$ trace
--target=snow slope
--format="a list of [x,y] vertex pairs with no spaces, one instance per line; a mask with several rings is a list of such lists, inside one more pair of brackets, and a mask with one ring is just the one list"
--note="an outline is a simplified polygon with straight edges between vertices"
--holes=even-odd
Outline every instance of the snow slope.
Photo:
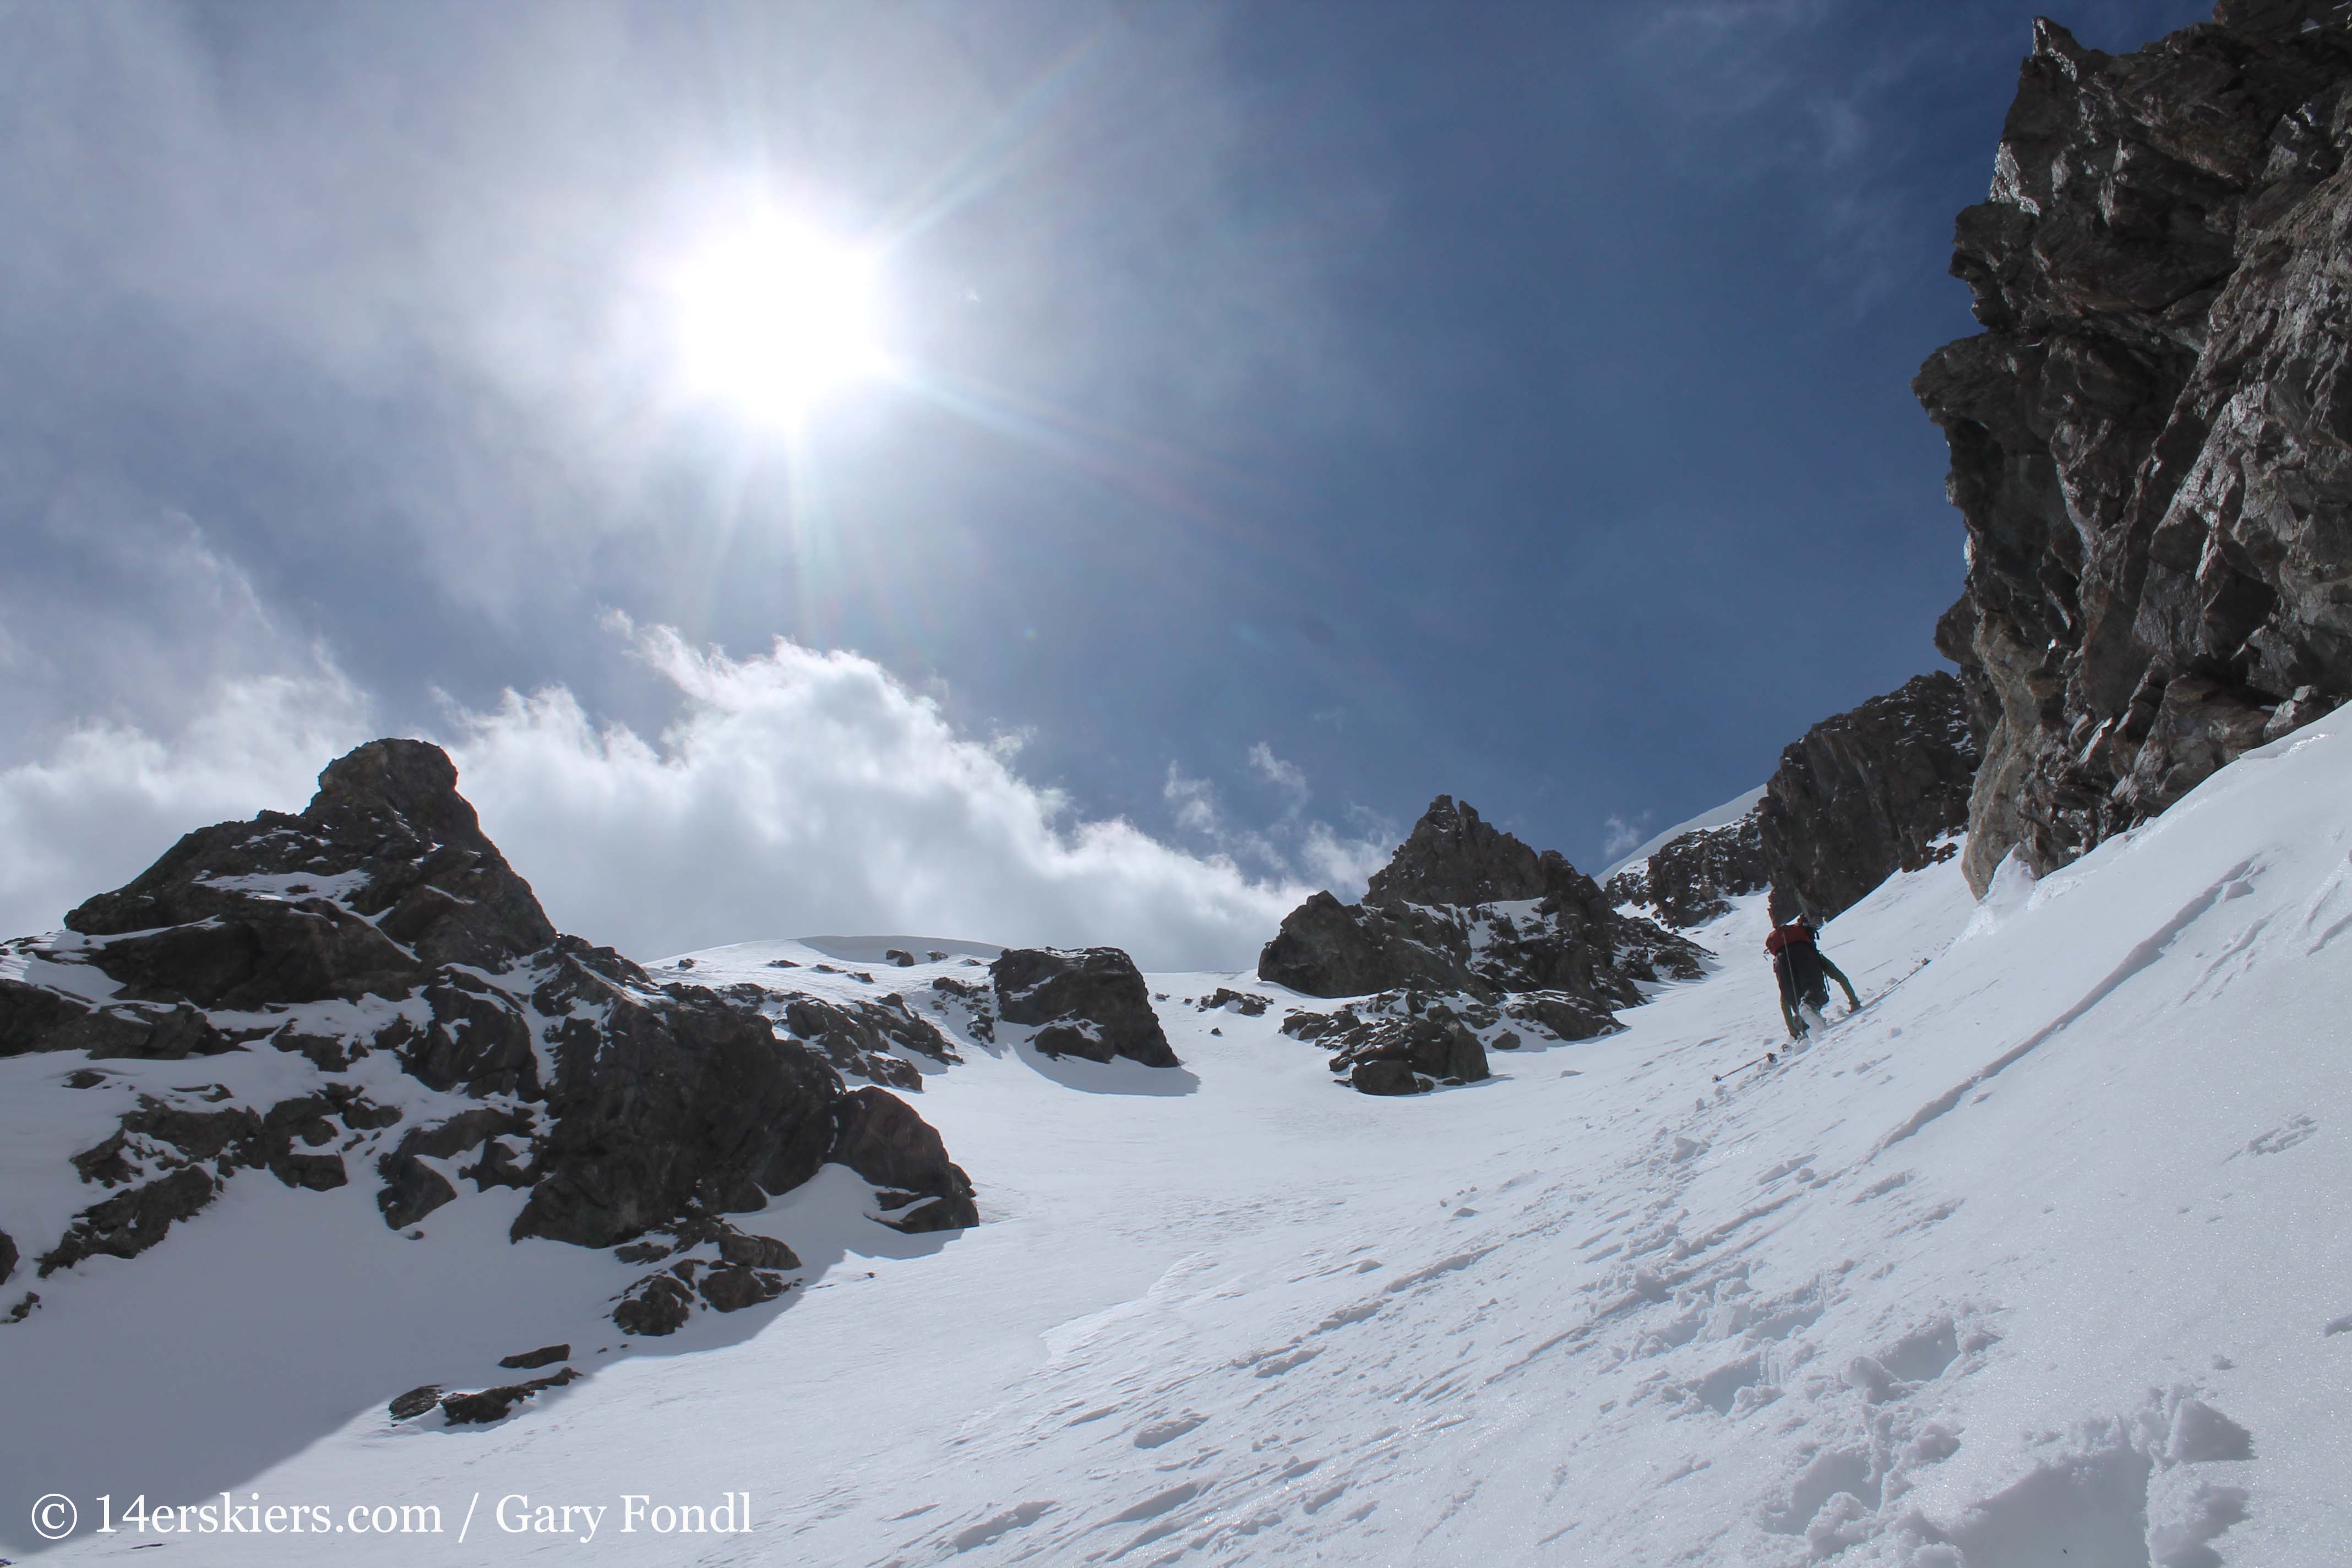
[[[438,1506],[438,1535],[170,1536],[160,1563],[1087,1563],[1908,1564],[1916,1568],[2342,1563],[2352,1552],[2352,1261],[2347,1023],[2352,1011],[2352,711],[2243,758],[2166,815],[2037,886],[2008,875],[1976,906],[1950,864],[1890,881],[1824,933],[1867,1005],[1782,1064],[1716,1085],[1713,1075],[1779,1042],[1756,898],[1696,935],[1726,959],[1706,981],[1665,989],[1610,1039],[1496,1055],[1495,1080],[1401,1100],[1332,1088],[1318,1050],[1279,1036],[1280,1005],[1255,1019],[1183,1005],[1220,984],[1275,995],[1245,974],[1152,976],[1182,1071],[1040,1060],[1009,1030],[926,1080],[919,1106],[977,1182],[985,1224],[954,1237],[902,1238],[866,1221],[836,1169],[747,1220],[812,1260],[804,1289],[629,1353],[483,1429],[395,1426],[376,1391],[219,1486],[282,1504]],[[230,1389],[307,1376],[377,1330],[334,1248],[263,1254],[298,1197],[256,1183],[245,1206],[204,1217],[131,1265],[96,1265],[73,1302],[0,1331],[1,1407],[37,1383],[47,1426],[125,1434],[111,1462],[14,1437],[0,1453],[12,1492],[156,1490],[135,1468],[247,1419]],[[748,1534],[622,1533],[623,1496],[711,1506],[747,1493]],[[767,942],[695,955],[697,978],[719,983],[816,950]],[[491,1348],[476,1279],[415,1280],[459,1316],[467,1355]],[[500,1499],[607,1510],[546,1518],[569,1534],[501,1531]],[[178,1359],[236,1371],[196,1404],[156,1371]],[[496,1290],[523,1290],[533,1245],[479,1254]],[[121,1555],[156,1536],[78,1537],[42,1562]],[[920,984],[920,970],[791,978],[855,991]],[[230,1268],[271,1303],[248,1321],[217,1308]],[[523,1302],[500,1321],[500,1350],[540,1342]],[[24,1504],[12,1498],[0,1531],[25,1556]],[[608,1261],[555,1247],[549,1269]]]

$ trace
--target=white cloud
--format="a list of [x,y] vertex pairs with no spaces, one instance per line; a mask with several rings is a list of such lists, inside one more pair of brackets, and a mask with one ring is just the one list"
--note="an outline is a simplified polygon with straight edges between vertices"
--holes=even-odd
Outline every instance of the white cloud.
[[1184,775],[1176,763],[1170,762],[1161,795],[1171,809],[1177,826],[1183,831],[1211,837],[1221,830],[1222,818],[1214,787],[1210,780]]
[[219,821],[249,817],[264,805],[296,810],[309,799],[323,763],[370,736],[365,700],[331,667],[309,676],[268,676],[222,681],[197,718],[166,739],[121,723],[91,723],[69,731],[45,758],[0,770],[0,934],[53,930],[66,911],[88,897],[131,880],[187,831]]
[[[509,696],[495,710],[460,715],[455,756],[486,827],[533,884],[559,926],[644,956],[737,940],[826,931],[904,932],[1021,943],[1116,943],[1155,967],[1243,967],[1316,883],[1294,874],[1246,875],[1226,855],[1192,856],[1122,820],[1082,820],[1058,794],[1023,780],[997,747],[957,734],[933,704],[854,653],[818,653],[780,639],[768,654],[739,659],[692,647],[659,626],[637,634],[639,653],[679,690],[684,710],[657,740],[593,722],[564,689]],[[1171,769],[1167,790],[1181,821],[1217,822],[1209,787]],[[1356,862],[1329,830],[1310,840],[1309,869],[1348,869]]]
[[[1287,855],[1265,833],[1223,834],[1211,787],[1171,769],[1170,799],[1211,825],[1218,852],[1196,856],[1122,821],[1083,819],[1063,795],[1017,774],[1011,747],[959,734],[930,700],[857,654],[816,652],[781,640],[765,655],[735,659],[656,627],[630,630],[637,653],[677,689],[679,711],[656,738],[593,720],[565,687],[509,693],[489,711],[454,710],[446,727],[463,792],[561,928],[645,958],[738,940],[828,931],[888,931],[1027,943],[1121,945],[1150,968],[1245,968],[1287,911],[1320,885],[1350,896],[1387,855],[1383,824],[1357,837],[1294,817],[1278,826]],[[124,723],[75,729],[47,757],[0,771],[0,931],[49,930],[74,902],[129,880],[190,828],[306,803],[325,762],[370,735],[366,700],[331,669],[224,682],[198,720],[166,738]],[[1243,871],[1227,845],[1244,844],[1264,869]]]
[[1641,844],[1649,837],[1649,826],[1654,813],[1644,811],[1630,820],[1613,814],[1605,820],[1602,854],[1606,861],[1612,862]]
[[1250,748],[1247,757],[1253,768],[1270,783],[1292,796],[1295,805],[1304,804],[1309,794],[1306,776],[1300,768],[1277,757],[1267,743],[1261,742]]

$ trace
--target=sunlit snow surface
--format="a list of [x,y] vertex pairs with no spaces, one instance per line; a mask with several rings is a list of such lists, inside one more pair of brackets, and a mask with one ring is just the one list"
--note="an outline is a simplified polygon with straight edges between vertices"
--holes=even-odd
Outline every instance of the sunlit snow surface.
[[[322,1199],[241,1176],[220,1209],[0,1333],[1,1464],[17,1490],[134,1493],[155,1454],[226,1441],[261,1457],[226,1484],[273,1501],[439,1504],[447,1531],[436,1538],[173,1538],[160,1563],[1154,1563],[1963,1564],[2340,1564],[2352,1551],[2352,714],[2245,758],[2159,820],[2035,887],[2010,879],[1979,909],[1950,864],[1885,886],[1824,936],[1868,1005],[1781,1068],[1717,1089],[1711,1076],[1780,1042],[1757,899],[1696,935],[1726,961],[1706,982],[1668,988],[1609,1040],[1496,1055],[1494,1081],[1402,1100],[1333,1088],[1318,1051],[1276,1033],[1287,997],[1245,974],[1152,976],[1182,1075],[971,1047],[918,1100],[977,1183],[985,1224],[955,1238],[896,1238],[822,1181],[749,1219],[824,1267],[773,1309],[700,1320],[677,1341],[583,1361],[594,1374],[486,1429],[402,1430],[356,1376],[333,1384],[345,1411],[256,1447],[237,1384],[285,1421],[283,1384],[342,1356],[384,1378],[428,1362],[434,1313],[449,1314],[445,1377],[482,1377],[481,1354],[585,1334],[577,1276],[619,1266],[554,1244],[449,1246],[384,1309],[337,1280],[354,1255],[392,1249],[355,1187]],[[751,1493],[750,1535],[616,1534],[620,1497],[712,1502]],[[500,1532],[490,1510],[506,1496],[614,1508],[590,1543]],[[479,1296],[531,1283],[562,1309],[491,1345]],[[791,971],[792,983],[857,994],[974,971],[957,960],[859,978]],[[696,979],[774,978],[769,958],[814,952],[768,942],[697,955]],[[1184,1005],[1222,984],[1277,997],[1262,1019]],[[184,1363],[232,1369],[198,1402],[157,1370]],[[76,1542],[49,1561],[127,1552],[123,1536]],[[112,1459],[67,1442],[82,1432],[122,1435]],[[412,1325],[396,1353],[375,1343],[388,1314]]]

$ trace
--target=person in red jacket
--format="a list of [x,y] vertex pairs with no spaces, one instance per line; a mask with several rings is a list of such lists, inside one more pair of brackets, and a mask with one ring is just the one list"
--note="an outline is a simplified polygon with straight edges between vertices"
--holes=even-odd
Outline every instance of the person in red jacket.
[[1833,979],[1846,994],[1850,1008],[1859,1008],[1858,997],[1846,976],[1820,952],[1815,932],[1794,900],[1775,887],[1767,899],[1773,927],[1766,941],[1766,951],[1773,963],[1784,1019],[1791,1039],[1802,1038],[1811,1024],[1822,1024],[1822,1011],[1829,1003],[1828,983]]

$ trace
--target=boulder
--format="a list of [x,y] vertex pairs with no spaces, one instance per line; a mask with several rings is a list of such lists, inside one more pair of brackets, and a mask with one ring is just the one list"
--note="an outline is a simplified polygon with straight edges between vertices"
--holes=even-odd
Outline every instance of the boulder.
[[1079,949],[1010,949],[989,965],[1000,1016],[1009,1022],[1040,1026],[1033,1043],[1048,1056],[1073,1055],[1105,1063],[1120,1057],[1157,1068],[1180,1066],[1153,1009],[1148,987],[1128,953],[1113,947]]
[[572,1352],[568,1342],[543,1347],[527,1352],[520,1352],[501,1358],[498,1364],[502,1368],[512,1370],[530,1370],[568,1360]]
[[781,1276],[744,1267],[728,1265],[710,1269],[698,1280],[698,1289],[703,1300],[716,1311],[726,1312],[738,1310],[772,1300],[782,1294],[786,1286]]
[[448,1425],[487,1424],[505,1418],[516,1405],[548,1388],[562,1386],[577,1380],[580,1374],[567,1367],[557,1373],[519,1384],[495,1387],[474,1392],[446,1394],[437,1401]]
[[1351,1068],[1349,1081],[1351,1087],[1364,1094],[1379,1096],[1399,1096],[1427,1092],[1433,1086],[1416,1076],[1411,1067],[1401,1059],[1380,1058],[1360,1061]]
[[2352,696],[2351,459],[2345,455],[2352,293],[2342,286],[2342,258],[2352,249],[2352,176],[2343,169],[2352,118],[2352,37],[2339,6],[2325,0],[2224,0],[2214,18],[2121,56],[2087,48],[2058,24],[2039,20],[2003,129],[1990,199],[1958,215],[1951,271],[1969,287],[1981,333],[1937,350],[1913,385],[1951,449],[1948,495],[1962,515],[1969,563],[1962,598],[1937,624],[1937,647],[1958,664],[1985,759],[1972,789],[1964,869],[1979,894],[2012,849],[2040,876],[2168,805],[2231,758]]
[[727,1226],[716,1238],[720,1257],[727,1263],[770,1270],[792,1271],[802,1268],[800,1260],[783,1242],[768,1237],[750,1235]]
[[1270,1004],[1270,998],[1259,994],[1237,992],[1221,985],[1210,995],[1202,999],[1196,1005],[1196,1011],[1228,1009],[1242,1016],[1251,1017],[1263,1016]]
[[695,1300],[688,1286],[667,1271],[646,1275],[629,1289],[612,1313],[612,1321],[625,1333],[644,1337],[663,1337],[674,1332],[691,1319]]
[[394,1397],[388,1404],[388,1412],[394,1420],[407,1420],[425,1414],[438,1405],[443,1388],[437,1384],[425,1384],[412,1389]]
[[847,1167],[880,1190],[883,1209],[898,1216],[882,1221],[906,1232],[927,1232],[964,1227],[979,1222],[971,1184],[961,1168],[950,1162],[940,1137],[903,1101],[877,1088],[852,1090],[838,1102],[830,1159]]
[[[1454,1007],[1443,1001],[1406,996],[1397,1013],[1358,1024],[1346,1034],[1331,1061],[1333,1071],[1349,1071],[1351,1084],[1364,1088],[1359,1068],[1381,1061],[1400,1062],[1416,1073],[1454,1085],[1481,1080],[1490,1076],[1485,1047]],[[1372,1082],[1392,1084],[1401,1080],[1385,1071],[1374,1074]],[[1412,1092],[1377,1086],[1365,1093]]]
[[1979,759],[1960,681],[1948,673],[1937,672],[1915,678],[1897,689],[1817,723],[1785,751],[1758,807],[1760,859],[1769,882],[1790,892],[1817,923],[1833,918],[1896,872],[1916,870],[1955,854],[1957,837],[1967,826],[1971,784]]

